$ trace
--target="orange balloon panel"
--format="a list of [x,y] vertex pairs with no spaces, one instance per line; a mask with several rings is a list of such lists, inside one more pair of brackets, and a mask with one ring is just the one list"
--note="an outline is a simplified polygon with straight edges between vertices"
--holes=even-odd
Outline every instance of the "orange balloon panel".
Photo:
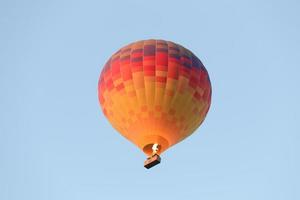
[[203,121],[209,109],[211,100],[211,86],[208,73],[202,63],[192,52],[181,46],[172,42],[160,40],[146,40],[133,43],[122,48],[118,51],[108,60],[101,73],[98,86],[98,96],[104,114],[115,129],[119,131],[124,137],[131,141],[147,154],[151,156],[153,143],[159,144],[159,154],[189,136]]

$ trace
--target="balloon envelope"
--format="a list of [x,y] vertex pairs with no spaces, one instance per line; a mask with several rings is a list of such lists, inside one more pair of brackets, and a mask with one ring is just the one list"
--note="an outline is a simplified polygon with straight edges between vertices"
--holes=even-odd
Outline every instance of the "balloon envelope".
[[203,121],[209,109],[211,100],[211,86],[208,73],[200,60],[189,50],[175,43],[162,40],[143,40],[128,45],[122,48],[112,55],[105,65],[100,76],[98,86],[98,98],[104,114],[115,129],[126,138],[132,142],[148,155],[152,155],[152,150],[153,144],[158,144],[158,153],[161,153],[190,135],[198,128]]

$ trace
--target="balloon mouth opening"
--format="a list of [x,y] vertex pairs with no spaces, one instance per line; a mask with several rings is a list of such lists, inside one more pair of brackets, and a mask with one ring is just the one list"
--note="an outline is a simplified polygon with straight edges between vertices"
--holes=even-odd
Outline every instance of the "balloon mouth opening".
[[159,155],[165,151],[169,146],[169,142],[164,138],[162,136],[156,135],[148,135],[142,138],[141,139],[142,142],[140,148],[146,155],[151,156],[155,154]]
[[[162,146],[156,143],[151,143],[146,145],[143,147],[143,149],[144,153],[148,155],[160,154],[162,148],[160,147]],[[155,149],[157,150],[154,150]]]

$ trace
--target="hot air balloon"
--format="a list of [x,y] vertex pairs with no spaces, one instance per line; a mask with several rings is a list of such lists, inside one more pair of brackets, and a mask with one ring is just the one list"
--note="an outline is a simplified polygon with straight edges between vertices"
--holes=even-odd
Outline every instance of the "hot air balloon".
[[160,155],[169,148],[173,146],[189,136],[199,127],[204,120],[209,109],[211,101],[211,85],[208,73],[201,61],[192,52],[180,45],[169,41],[151,39],[134,42],[122,48],[112,55],[106,63],[101,73],[98,84],[98,97],[103,113],[111,124],[118,132],[144,152],[148,157],[144,164],[147,169],[159,163],[160,163]]

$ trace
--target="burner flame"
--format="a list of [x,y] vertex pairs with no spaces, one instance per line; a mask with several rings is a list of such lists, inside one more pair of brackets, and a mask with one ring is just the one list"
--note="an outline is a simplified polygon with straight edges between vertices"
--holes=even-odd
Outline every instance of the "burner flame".
[[154,143],[152,147],[153,153],[153,155],[157,153],[159,149],[158,146],[159,146],[156,142],[155,145]]

